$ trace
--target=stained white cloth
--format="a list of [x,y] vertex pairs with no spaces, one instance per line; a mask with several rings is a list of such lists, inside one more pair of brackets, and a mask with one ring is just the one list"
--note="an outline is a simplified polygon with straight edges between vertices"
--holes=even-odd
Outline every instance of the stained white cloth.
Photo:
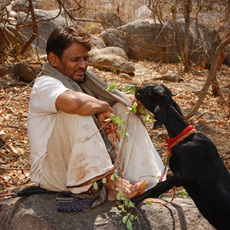
[[[45,188],[57,191],[65,191],[69,190],[75,193],[87,191],[91,185],[87,185],[88,181],[99,178],[109,172],[113,170],[113,165],[105,146],[104,142],[92,117],[68,114],[56,110],[55,103],[57,97],[68,89],[61,81],[49,76],[41,76],[35,81],[31,95],[28,116],[28,132],[31,151],[30,157],[31,167],[31,180]],[[135,114],[131,114],[127,121],[128,132],[130,136],[128,143],[122,139],[118,144],[118,152],[123,171],[126,178],[134,183],[144,179],[149,181],[149,188],[154,186],[163,172],[164,166],[159,156],[152,143],[147,131],[141,121]],[[113,107],[119,116],[124,117],[127,110],[126,106],[121,103],[116,103]]]
[[30,176],[31,180],[37,184],[38,186],[40,182],[40,178],[42,171],[42,162],[47,152],[47,144],[55,123],[58,112],[55,106],[55,102],[58,96],[64,92],[68,90],[60,81],[52,77],[47,76],[43,76],[36,79],[30,96],[30,103],[28,113],[28,134],[30,146],[30,165],[31,163]]

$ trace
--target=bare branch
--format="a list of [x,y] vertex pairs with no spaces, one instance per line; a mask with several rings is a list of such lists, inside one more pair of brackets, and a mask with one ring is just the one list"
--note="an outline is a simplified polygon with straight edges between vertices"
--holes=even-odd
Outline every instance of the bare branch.
[[213,78],[216,74],[216,71],[218,67],[218,63],[220,55],[224,48],[229,44],[230,44],[230,36],[226,38],[225,38],[217,48],[215,52],[211,67],[211,69],[204,85],[201,91],[200,96],[197,102],[194,107],[188,115],[186,115],[186,119],[188,119],[195,115],[198,110],[200,106],[203,102],[205,98],[209,88],[211,84],[211,82]]

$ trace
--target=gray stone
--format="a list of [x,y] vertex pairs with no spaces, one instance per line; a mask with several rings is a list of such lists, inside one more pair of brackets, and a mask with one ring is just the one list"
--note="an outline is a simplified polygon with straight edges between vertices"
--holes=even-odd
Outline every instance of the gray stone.
[[40,70],[34,68],[24,63],[17,63],[16,65],[15,63],[14,70],[14,77],[17,78],[18,78],[23,81],[28,83],[34,80],[37,76],[40,71]]
[[[158,21],[154,21],[154,19],[140,19],[121,26],[116,29],[110,29],[103,32],[99,35],[104,39],[106,46],[113,46],[122,47],[130,59],[154,61],[154,62],[177,63],[181,61],[181,57],[176,30],[173,20],[164,20],[162,24]],[[189,48],[194,51],[190,57],[192,62],[198,64],[202,61],[204,56],[207,57],[206,65],[209,66],[213,59],[215,50],[220,43],[220,39],[216,30],[215,30],[210,27],[200,24],[198,25],[199,29],[199,40],[198,38],[196,23],[191,22],[189,35],[190,39]],[[183,19],[178,19],[177,22],[183,42],[184,40],[185,23]]]
[[[69,26],[73,24],[62,15],[60,14],[59,16],[59,10],[35,10],[35,15],[36,21],[41,21],[41,22],[37,24],[39,39],[35,39],[32,44],[34,48],[38,48],[37,49],[40,54],[44,54],[46,53],[45,48],[46,50],[46,42],[50,34],[56,27],[61,26]],[[33,33],[33,30],[31,26],[29,27],[23,27],[19,29],[20,33],[24,35],[24,36],[27,40],[30,39]],[[20,13],[21,17],[17,18],[17,23],[19,24],[25,20],[26,18],[26,22],[22,23],[24,24],[32,24],[31,16],[30,15],[27,19],[27,14]],[[53,20],[48,20],[51,19]]]
[[101,12],[97,12],[93,14],[92,18],[95,20],[100,21],[102,22],[104,27],[107,28],[111,27],[116,28],[120,26],[125,24],[125,23],[119,16],[112,12],[106,11],[99,11]]
[[93,66],[95,68],[103,69],[121,73],[126,73],[130,75],[134,75],[135,68],[132,63],[128,61],[128,57],[122,49],[118,47],[108,47],[100,49],[93,48],[89,53],[89,65]]
[[[127,229],[122,220],[122,214],[120,213],[116,202],[107,202],[87,212],[78,212],[62,213],[56,211],[56,194],[41,194],[19,198],[13,198],[0,201],[0,230],[10,230],[38,229],[55,230],[87,230],[92,229],[99,230],[118,229],[123,230]],[[192,200],[188,198],[184,199],[180,198],[175,198],[172,204],[165,205],[154,203],[150,205],[143,202],[136,206],[138,207],[131,213],[139,218],[133,222],[133,230],[145,229],[164,230],[168,229],[209,230],[215,230],[202,216],[194,204]],[[162,200],[157,200],[163,202],[167,198],[165,198]]]

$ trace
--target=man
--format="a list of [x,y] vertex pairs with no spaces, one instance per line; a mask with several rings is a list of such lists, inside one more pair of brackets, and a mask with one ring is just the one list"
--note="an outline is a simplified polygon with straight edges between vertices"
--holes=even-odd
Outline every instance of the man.
[[[148,180],[150,189],[156,184],[163,171],[164,167],[160,158],[153,145],[143,124],[135,114],[131,114],[127,120],[127,131],[131,135],[127,143],[122,139],[117,145],[119,159],[125,178],[119,176],[111,180],[111,176],[114,171],[116,162],[111,160],[112,156],[106,136],[111,131],[111,123],[105,121],[111,114],[118,115],[122,118],[126,116],[127,106],[131,106],[131,99],[116,89],[113,93],[104,91],[107,84],[86,70],[88,65],[88,53],[91,49],[90,36],[75,27],[59,27],[52,32],[48,40],[46,49],[49,62],[44,65],[40,75],[36,80],[32,89],[28,117],[28,131],[31,150],[30,160],[31,164],[31,180],[45,189],[53,191],[69,191],[73,194],[91,194],[94,182],[106,178],[105,186],[107,191],[106,200],[116,200],[117,188],[120,188],[124,196],[131,198],[137,196],[141,190],[139,181]],[[105,135],[101,134],[103,130]]]

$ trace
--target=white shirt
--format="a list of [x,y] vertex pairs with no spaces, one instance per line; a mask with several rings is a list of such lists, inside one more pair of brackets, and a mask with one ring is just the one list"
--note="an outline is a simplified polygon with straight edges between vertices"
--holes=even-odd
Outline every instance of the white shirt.
[[30,176],[31,180],[38,185],[42,171],[42,161],[46,155],[47,151],[47,143],[52,131],[56,120],[56,116],[58,112],[55,106],[55,102],[59,95],[68,90],[63,84],[62,82],[52,77],[46,76],[42,76],[36,79],[32,90],[30,98],[30,102],[28,114],[28,133],[30,145],[30,161],[31,165]]

